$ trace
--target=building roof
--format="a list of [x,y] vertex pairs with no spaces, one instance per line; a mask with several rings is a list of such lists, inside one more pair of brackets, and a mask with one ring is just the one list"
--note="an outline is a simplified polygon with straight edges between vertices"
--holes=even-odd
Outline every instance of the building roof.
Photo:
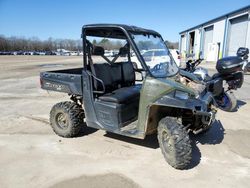
[[215,18],[213,19],[198,25],[185,30],[179,33],[180,34],[184,33],[191,30],[201,27],[208,24],[216,21],[229,16],[236,13],[244,11],[250,9],[250,5],[246,6],[236,10],[223,15]]

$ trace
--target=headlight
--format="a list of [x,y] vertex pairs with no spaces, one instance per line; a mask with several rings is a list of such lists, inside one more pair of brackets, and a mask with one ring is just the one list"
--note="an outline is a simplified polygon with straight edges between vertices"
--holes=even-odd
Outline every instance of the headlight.
[[188,99],[189,97],[189,93],[184,92],[182,91],[176,90],[175,93],[175,98],[182,99]]

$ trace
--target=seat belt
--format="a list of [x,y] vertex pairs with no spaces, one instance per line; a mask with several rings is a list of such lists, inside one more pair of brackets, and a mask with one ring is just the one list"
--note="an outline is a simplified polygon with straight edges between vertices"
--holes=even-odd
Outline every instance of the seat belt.
[[87,41],[88,56],[88,60],[92,74],[93,74],[94,78],[93,80],[95,89],[97,90],[97,80],[95,79],[96,75],[96,73],[93,63],[91,55],[91,45],[89,41]]

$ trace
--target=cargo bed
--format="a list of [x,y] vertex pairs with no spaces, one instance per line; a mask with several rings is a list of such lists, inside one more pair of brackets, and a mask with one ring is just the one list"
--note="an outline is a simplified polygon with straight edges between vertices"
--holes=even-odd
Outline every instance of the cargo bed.
[[75,68],[73,69],[66,69],[62,70],[48,71],[40,73],[40,76],[41,88],[48,90],[54,91],[67,93],[73,95],[82,95],[82,68]]

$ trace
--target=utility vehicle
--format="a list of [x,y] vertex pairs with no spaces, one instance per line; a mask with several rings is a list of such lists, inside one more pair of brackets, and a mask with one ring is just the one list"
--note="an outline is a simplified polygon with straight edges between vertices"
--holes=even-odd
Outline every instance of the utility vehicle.
[[[83,52],[83,67],[73,69],[59,70],[44,72],[40,73],[41,85],[42,89],[68,93],[70,96],[71,102],[61,102],[53,106],[50,115],[50,123],[55,133],[63,137],[73,137],[77,135],[80,130],[86,128],[86,126],[104,130],[126,136],[143,139],[150,134],[157,133],[160,147],[167,162],[173,167],[179,169],[183,169],[187,167],[191,160],[192,150],[188,132],[192,132],[197,134],[208,129],[212,124],[214,120],[216,111],[213,106],[213,96],[203,84],[190,73],[181,71],[174,61],[160,34],[155,31],[128,25],[112,24],[92,24],[83,26],[82,30]],[[104,56],[105,50],[103,46],[94,45],[91,40],[96,37],[95,43],[101,43],[101,38],[113,40],[122,40],[123,42],[115,42],[116,45],[120,43],[119,53],[111,59]],[[164,52],[168,57],[162,62],[152,62],[150,58],[144,58],[141,53],[147,50],[158,49]],[[139,69],[131,62],[131,54],[134,53],[143,68]],[[211,83],[211,87],[217,83]],[[102,59],[102,62],[96,61]]]

